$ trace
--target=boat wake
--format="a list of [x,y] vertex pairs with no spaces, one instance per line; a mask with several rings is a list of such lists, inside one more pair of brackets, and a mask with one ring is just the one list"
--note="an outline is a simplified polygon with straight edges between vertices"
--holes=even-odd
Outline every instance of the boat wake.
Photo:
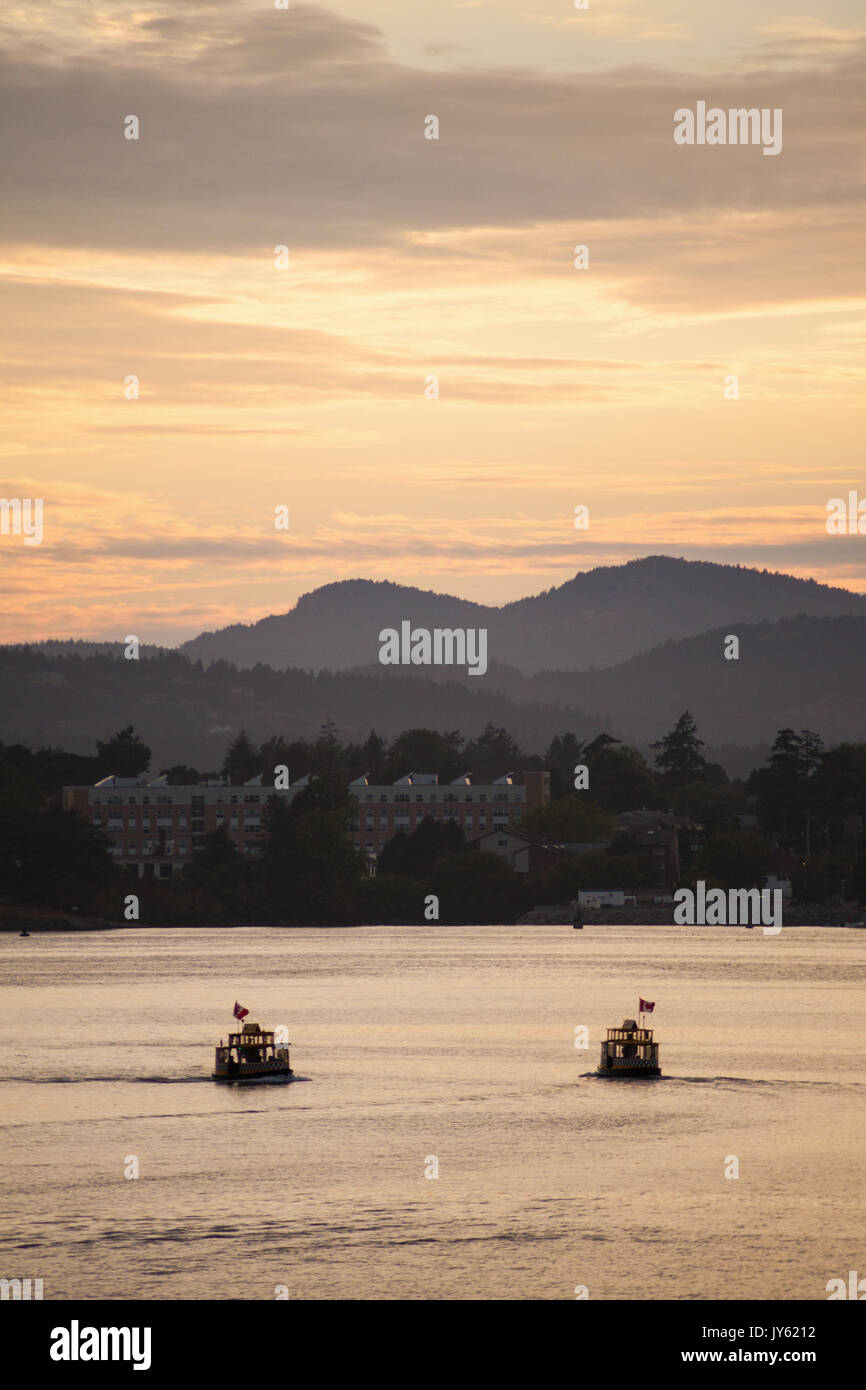
[[7,1076],[0,1078],[0,1085],[8,1083],[43,1084],[57,1085],[62,1084],[118,1083],[129,1084],[149,1084],[182,1085],[197,1084],[210,1080],[210,1076],[180,1077],[121,1075],[110,1076]]
[[[855,1081],[847,1082],[831,1080],[817,1080],[782,1078],[749,1078],[726,1076],[686,1076],[663,1074],[661,1076],[645,1078],[660,1081],[700,1085],[724,1085],[740,1087],[765,1087],[840,1088],[862,1090],[865,1083]],[[579,1079],[587,1079],[608,1081],[609,1077],[594,1071],[581,1073]],[[624,1080],[645,1079],[629,1077]]]

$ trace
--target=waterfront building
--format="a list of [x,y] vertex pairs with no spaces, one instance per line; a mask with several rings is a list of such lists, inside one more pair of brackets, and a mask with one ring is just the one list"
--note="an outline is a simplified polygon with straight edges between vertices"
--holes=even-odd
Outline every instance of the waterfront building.
[[[207,834],[223,827],[241,854],[255,856],[261,852],[264,807],[272,797],[289,803],[315,776],[309,773],[284,789],[264,784],[260,776],[238,786],[219,778],[193,785],[169,785],[167,778],[108,776],[93,786],[70,786],[63,789],[63,804],[107,835],[115,860],[140,877],[171,878],[204,843]],[[515,775],[507,773],[489,783],[476,783],[468,772],[444,785],[435,774],[409,773],[390,784],[373,784],[367,775],[354,780],[348,788],[359,807],[351,832],[357,849],[370,860],[375,860],[385,843],[400,830],[412,831],[425,817],[458,823],[467,840],[489,830],[506,829],[517,824],[525,812],[549,799],[549,772],[533,771]]]

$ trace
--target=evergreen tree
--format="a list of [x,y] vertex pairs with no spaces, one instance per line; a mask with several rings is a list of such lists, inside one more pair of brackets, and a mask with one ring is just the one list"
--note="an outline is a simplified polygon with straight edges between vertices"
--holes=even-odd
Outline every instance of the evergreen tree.
[[481,783],[488,782],[509,772],[517,771],[522,765],[523,755],[516,741],[504,727],[497,728],[489,721],[482,734],[467,744],[463,756],[467,767],[471,769],[475,780]]
[[357,804],[340,778],[317,777],[288,804],[274,795],[265,806],[263,820],[265,835],[260,864],[260,878],[281,919],[304,923],[351,921],[362,869],[361,861],[349,836],[349,829],[358,813]]
[[704,775],[706,764],[700,751],[704,742],[698,737],[696,725],[690,711],[685,710],[672,730],[651,746],[656,752],[655,762],[659,774],[667,785],[676,787],[700,780]]
[[519,912],[519,885],[510,869],[496,854],[475,850],[470,850],[440,861],[437,865],[432,879],[431,890],[439,899],[442,924],[477,923],[504,923],[514,921]]
[[593,798],[606,810],[615,814],[644,807],[653,809],[664,801],[657,788],[655,776],[638,750],[602,734],[585,747],[582,761],[589,767],[590,789]]
[[295,780],[310,770],[311,752],[302,757],[303,769],[299,770],[300,765],[296,757],[297,745],[290,744],[281,736],[273,735],[262,743],[258,757],[258,765],[262,775],[264,785],[274,786],[274,769],[281,766],[286,767],[290,778]]
[[571,842],[606,841],[612,837],[615,827],[614,819],[585,791],[572,791],[571,794],[537,807],[525,814],[520,823],[521,828],[556,842]]
[[379,775],[387,762],[388,755],[386,742],[371,729],[367,739],[360,747],[358,761],[360,767],[359,776],[366,772],[370,773],[375,777]]
[[96,744],[99,760],[104,770],[103,775],[115,775],[125,777],[135,777],[150,768],[151,751],[142,741],[131,724],[117,733],[107,742],[97,740]]
[[725,888],[762,886],[764,876],[768,869],[769,844],[759,835],[734,829],[723,829],[714,832],[707,838],[698,855],[699,868],[695,875],[720,884]]
[[238,735],[229,746],[222,767],[222,773],[233,785],[242,784],[257,776],[261,769],[261,760],[260,753],[251,742],[245,731],[241,730]]
[[346,777],[346,750],[340,738],[337,725],[330,718],[320,726],[320,732],[313,749],[314,769],[317,775],[331,778]]
[[176,764],[161,771],[159,776],[166,776],[170,786],[189,785],[197,785],[200,780],[200,773],[194,768],[185,764]]
[[554,736],[545,754],[544,765],[551,773],[551,795],[553,799],[558,799],[573,789],[574,767],[584,761],[584,746],[573,732],[567,732]]
[[428,815],[412,832],[398,831],[384,846],[379,857],[377,873],[420,879],[429,878],[438,860],[463,852],[465,845],[463,832],[456,821],[438,822]]
[[463,739],[459,731],[447,731],[443,733],[429,728],[411,728],[401,733],[391,745],[386,772],[387,780],[392,781],[412,771],[438,774],[440,781],[447,782],[461,774],[469,766],[462,751]]
[[206,896],[213,905],[212,911],[221,919],[227,921],[248,920],[248,914],[253,913],[261,920],[252,884],[252,863],[239,852],[224,826],[219,827],[205,835],[203,847],[196,850],[184,866],[182,877],[184,884]]
[[810,817],[823,787],[818,775],[823,759],[823,745],[819,736],[811,731],[802,729],[798,735],[792,728],[783,728],[778,732],[765,766],[753,772],[747,782],[746,790],[757,798],[759,819],[764,826],[780,833],[785,843],[794,848],[805,844]]
[[96,905],[100,891],[110,883],[115,872],[107,838],[75,813],[54,808],[42,811],[4,795],[0,800],[0,898],[9,898],[35,905],[68,909],[74,906],[85,912]]

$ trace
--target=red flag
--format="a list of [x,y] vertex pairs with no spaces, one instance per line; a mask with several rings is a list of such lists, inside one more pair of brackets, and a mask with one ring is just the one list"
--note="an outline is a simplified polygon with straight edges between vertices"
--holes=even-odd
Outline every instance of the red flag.
[[248,1015],[249,1010],[241,1007],[237,1001],[236,1001],[234,1006],[233,1015],[236,1019],[243,1020]]
[[654,1002],[645,1001],[641,998],[639,1001],[639,1012],[653,1012],[655,1006]]

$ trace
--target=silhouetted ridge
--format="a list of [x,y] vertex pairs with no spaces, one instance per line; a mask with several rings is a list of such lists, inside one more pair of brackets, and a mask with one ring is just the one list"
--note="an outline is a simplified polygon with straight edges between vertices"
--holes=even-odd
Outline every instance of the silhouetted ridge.
[[355,579],[335,582],[304,594],[290,612],[200,635],[180,649],[208,663],[223,658],[248,667],[260,662],[277,667],[341,670],[367,666],[378,661],[379,632],[407,620],[420,627],[486,627],[489,660],[529,673],[545,670],[580,670],[614,665],[664,642],[692,636],[725,625],[771,621],[797,616],[834,617],[866,614],[866,599],[859,595],[780,573],[659,555],[618,565],[597,567],[545,592],[496,607],[385,580]]

